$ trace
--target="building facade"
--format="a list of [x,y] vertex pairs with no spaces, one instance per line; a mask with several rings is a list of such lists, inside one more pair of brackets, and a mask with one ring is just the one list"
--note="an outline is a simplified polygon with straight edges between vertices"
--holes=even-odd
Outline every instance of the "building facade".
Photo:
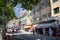
[[33,26],[32,21],[32,13],[29,9],[29,11],[27,11],[26,18],[27,16],[26,21],[27,19],[27,25],[26,23],[25,29],[29,30],[27,31],[32,31]]
[[20,16],[19,20],[20,19],[21,24],[20,25],[22,30],[24,30],[24,27],[26,23],[26,13],[28,12],[21,12]]
[[24,11],[26,12],[22,12],[20,16],[21,24],[21,28],[26,31],[30,30],[29,31],[32,29],[32,15],[31,11]]
[[[60,16],[59,12],[60,8],[60,5],[59,4],[60,0],[41,0],[33,9],[33,18],[34,22],[33,22],[35,27],[39,30],[38,33],[46,35],[50,35],[50,31],[52,36],[56,36],[55,32],[56,33],[57,33],[56,30],[58,30],[59,26],[58,18],[59,19],[60,19],[59,15]],[[53,32],[53,33],[52,34],[52,32]],[[58,35],[59,35],[59,34],[58,33]]]
[[50,1],[48,0],[41,0],[40,3],[37,3],[39,4],[34,7],[36,8],[32,10],[34,10],[33,13],[34,17],[33,18],[35,19],[32,19],[36,22],[34,23],[40,23],[43,19],[43,22],[46,18],[51,17],[50,10]]
[[60,25],[60,3],[59,5],[60,1],[60,0],[50,0],[51,10],[51,16],[55,18],[53,19],[56,19]]
[[59,35],[60,31],[59,29],[60,29],[59,25],[60,27],[60,0],[50,0],[51,8],[51,16],[55,18],[53,19],[56,19],[57,20],[58,28],[55,29],[59,31],[57,32],[56,32],[59,37],[60,37],[60,33]]
[[55,17],[60,16],[60,0],[50,0],[51,8],[51,13],[52,17]]

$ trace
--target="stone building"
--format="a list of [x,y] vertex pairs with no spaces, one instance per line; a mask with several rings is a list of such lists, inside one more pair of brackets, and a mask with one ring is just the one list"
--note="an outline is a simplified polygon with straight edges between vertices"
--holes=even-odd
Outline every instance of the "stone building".
[[48,0],[42,0],[37,4],[39,5],[36,5],[34,9],[32,10],[34,10],[33,13],[34,16],[33,17],[34,19],[32,20],[34,20],[36,24],[41,22],[43,19],[43,21],[47,18],[48,20],[48,17],[51,17],[50,8],[50,1]]
[[[56,30],[58,30],[57,28],[59,28],[59,25],[60,25],[60,12],[59,11],[60,11],[60,4],[59,3],[60,3],[60,0],[42,0],[33,8],[33,19],[34,20],[33,23],[35,27],[39,29],[40,34],[43,34],[43,30],[47,31],[46,32],[45,35],[49,35],[49,29],[51,29],[53,31],[53,36],[55,36],[55,33],[54,32],[56,32]],[[55,29],[56,29],[56,30]],[[59,35],[59,34],[58,35]]]

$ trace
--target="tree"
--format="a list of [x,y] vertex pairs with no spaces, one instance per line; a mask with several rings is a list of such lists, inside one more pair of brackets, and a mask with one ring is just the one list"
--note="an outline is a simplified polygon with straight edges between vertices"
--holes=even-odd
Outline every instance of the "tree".
[[[1,3],[0,8],[0,17],[3,13],[3,11],[4,9],[5,15],[9,17],[10,15],[10,18],[15,17],[15,13],[13,9],[13,4],[11,7],[10,3],[11,5],[10,0],[0,0],[0,5]],[[14,5],[16,5],[15,3]],[[3,10],[2,9],[3,7]]]
[[[0,0],[0,25],[2,25],[3,17],[3,10],[5,15],[5,16],[9,17],[7,19],[8,21],[15,17],[16,19],[15,13],[13,9],[13,6],[10,5],[9,1],[4,0]],[[15,5],[16,5],[16,4],[15,3]]]
[[20,3],[22,8],[24,9],[31,10],[32,10],[32,6],[35,5],[37,5],[38,4],[40,0],[14,0],[12,1],[13,0],[9,1],[9,4],[10,2],[13,7],[16,6],[17,3]]
[[1,26],[3,21],[3,27],[2,32],[3,30],[2,35],[3,38],[1,39],[4,40],[4,38],[6,33],[5,29],[6,31],[6,23],[7,19],[8,21],[12,19],[14,16],[15,18],[15,13],[13,9],[13,4],[12,7],[10,2],[9,4],[10,0],[0,0],[0,5],[1,3],[0,8],[0,24]]
[[37,5],[39,2],[39,0],[19,0],[20,4],[21,2],[22,8],[29,10],[32,10],[32,6]]
[[9,17],[9,21],[10,20],[15,17],[16,17],[15,14],[15,13],[12,6],[8,4],[7,3],[6,12],[7,17]]

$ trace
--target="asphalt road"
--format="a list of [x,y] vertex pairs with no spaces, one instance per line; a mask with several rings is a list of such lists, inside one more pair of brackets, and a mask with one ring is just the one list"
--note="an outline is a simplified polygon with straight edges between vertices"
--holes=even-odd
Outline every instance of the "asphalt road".
[[13,36],[13,40],[60,40],[60,39],[58,39],[54,37],[47,36],[43,35],[38,35],[26,34],[20,34],[22,35],[17,35]]

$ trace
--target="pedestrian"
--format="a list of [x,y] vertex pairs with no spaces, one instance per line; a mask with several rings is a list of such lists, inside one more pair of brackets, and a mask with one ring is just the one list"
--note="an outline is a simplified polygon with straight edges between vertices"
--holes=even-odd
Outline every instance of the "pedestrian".
[[49,35],[52,36],[53,32],[51,28],[49,28]]
[[44,27],[43,29],[43,33],[45,36],[46,31]]
[[34,27],[33,29],[33,36],[34,34]]

